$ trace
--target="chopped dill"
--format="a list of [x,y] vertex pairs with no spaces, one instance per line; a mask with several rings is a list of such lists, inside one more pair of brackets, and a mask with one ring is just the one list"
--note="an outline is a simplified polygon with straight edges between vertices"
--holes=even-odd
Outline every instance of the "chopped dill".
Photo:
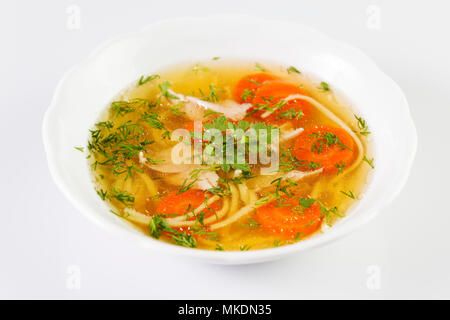
[[112,122],[108,121],[101,121],[103,122],[99,122],[95,124],[96,127],[101,128],[103,127],[109,130],[113,128],[114,126],[114,124]]
[[307,223],[305,227],[307,228],[308,227],[312,225],[316,220],[315,219],[311,220],[308,224]]
[[364,136],[368,135],[372,132],[369,131],[369,128],[366,122],[367,121],[362,118],[363,117],[359,117],[356,115],[353,116],[356,118],[358,127],[359,129],[359,133]]
[[222,115],[222,113],[217,112],[213,110],[208,109],[204,112],[204,116],[205,118],[211,115]]
[[145,77],[143,74],[140,78],[138,82],[139,87],[140,86],[146,83],[156,79],[159,79],[160,77],[160,76],[156,74],[154,75],[149,76]]
[[[305,208],[309,208],[316,202],[319,204],[322,215],[326,218],[327,223],[329,223],[329,219],[330,221],[332,215],[339,216],[337,217],[341,217],[343,216],[339,214],[339,211],[337,207],[327,208],[320,200],[311,198],[300,198],[299,202],[300,206],[304,207]],[[314,220],[310,223],[312,223],[316,220]]]
[[301,74],[301,73],[298,69],[293,66],[289,66],[291,67],[287,68],[287,73],[289,74],[294,73]]
[[375,168],[373,163],[374,159],[375,158],[369,159],[365,156],[363,158],[363,162],[364,161],[371,166],[372,170],[373,169]]
[[247,101],[247,100],[249,97],[251,101],[255,95],[256,94],[252,91],[246,88],[242,91],[241,98],[243,101]]
[[280,239],[276,239],[273,243],[272,246],[275,247],[280,247],[278,246],[282,245],[282,241]]
[[346,196],[352,199],[355,199],[356,198],[352,191],[350,190],[347,192],[341,190],[340,192]]
[[290,108],[289,110],[283,111],[277,114],[277,115],[276,119],[280,119],[295,120],[301,119],[303,116],[304,115],[301,109]]
[[311,147],[311,152],[314,152],[318,154],[324,151],[324,147],[330,147],[334,145],[338,145],[342,150],[345,149],[352,151],[351,149],[342,143],[342,142],[336,134],[329,132],[324,132],[321,131],[313,133],[310,135],[315,141]]
[[253,83],[259,86],[263,84],[261,83],[260,83],[257,81],[252,79],[246,78],[245,77],[245,81],[247,81],[251,83]]
[[255,67],[258,71],[262,72],[266,72],[267,70],[262,66],[258,63],[256,61],[255,66]]
[[168,224],[166,220],[159,215],[155,215],[150,221],[149,226],[150,235],[158,240],[162,236],[162,232],[166,232],[175,243],[182,246],[193,248],[197,248],[197,243],[196,238],[189,234],[185,231],[178,231],[171,228]]
[[200,71],[205,72],[209,72],[210,70],[210,68],[203,66],[201,66],[198,62],[197,65],[196,63],[192,69],[193,72],[197,74]]
[[100,198],[105,201],[107,199],[109,199],[109,195],[108,195],[107,191],[105,191],[102,189],[97,189],[96,191]]
[[207,96],[200,88],[199,91],[202,96],[202,99],[206,101],[213,102],[218,102],[220,99],[218,93],[219,92],[223,93],[226,91],[216,86],[212,84],[211,83],[208,87],[210,92],[209,93]]
[[134,100],[126,101],[115,101],[111,103],[111,110],[115,116],[123,116],[129,113],[136,111],[136,108],[140,107],[143,105],[148,103],[148,101],[144,99],[132,99]]
[[143,121],[150,125],[153,128],[158,129],[162,129],[165,127],[163,122],[161,120],[159,115],[155,112],[146,112],[141,116],[140,121]]
[[248,251],[251,247],[250,245],[244,244],[245,245],[240,245],[239,247],[240,251]]
[[166,81],[158,85],[162,95],[163,96],[167,98],[174,99],[178,99],[178,97],[172,94],[168,91],[170,86],[171,86],[170,82]]
[[121,218],[125,218],[129,216],[129,214],[123,215],[124,214],[120,214],[112,210],[110,210],[110,212],[117,216]]
[[314,205],[315,200],[311,198],[301,197],[299,200],[299,205],[305,208],[310,208],[313,203]]
[[185,112],[179,110],[187,103],[184,101],[182,101],[178,103],[170,106],[169,109],[175,116],[180,116],[186,114]]
[[239,227],[243,227],[253,229],[259,228],[261,225],[260,223],[252,219],[248,219],[247,222],[247,224],[240,225]]
[[112,189],[110,196],[110,197],[115,199],[117,200],[126,206],[130,206],[134,203],[135,197],[130,194],[130,193],[116,189]]
[[337,169],[338,170],[337,175],[341,174],[342,172],[343,174],[343,170],[347,165],[342,161],[339,163],[334,165]]
[[295,237],[294,240],[295,241],[296,241],[300,240],[303,234],[302,232],[297,232]]
[[259,205],[266,204],[270,199],[270,197],[264,197],[266,198],[262,198],[256,201],[255,204],[255,205]]
[[320,82],[319,90],[320,89],[322,91],[327,92],[331,90],[328,84],[328,83],[321,81],[323,82]]

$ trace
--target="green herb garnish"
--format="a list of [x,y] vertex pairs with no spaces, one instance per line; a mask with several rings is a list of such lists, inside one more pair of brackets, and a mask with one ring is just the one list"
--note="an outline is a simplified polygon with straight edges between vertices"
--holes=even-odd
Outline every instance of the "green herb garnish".
[[305,208],[309,208],[314,204],[315,200],[316,199],[301,197],[299,200],[299,205]]
[[301,74],[301,72],[299,70],[292,66],[291,66],[288,68],[287,69],[288,74],[294,73]]
[[261,72],[266,72],[266,69],[260,65],[260,64],[256,62],[255,64],[255,68]]
[[179,110],[186,104],[186,101],[182,101],[178,103],[170,106],[169,109],[174,115],[179,116],[186,114],[185,112]]
[[359,129],[359,133],[364,136],[368,135],[372,132],[369,131],[369,128],[366,122],[367,121],[362,118],[363,117],[359,117],[355,115],[353,116],[356,118],[358,127]]
[[343,170],[347,165],[342,161],[339,163],[334,165],[338,170],[337,176],[338,175],[340,174],[343,173]]
[[324,82],[320,82],[320,84],[319,89],[325,92],[330,91],[330,87],[329,87],[328,83]]
[[250,219],[248,219],[247,222],[247,224],[240,225],[240,227],[244,227],[248,228],[253,229],[259,228],[261,225],[260,223],[254,220]]
[[342,191],[340,191],[341,193],[348,197],[352,199],[355,199],[356,198],[352,191],[350,189],[348,192]]
[[319,153],[323,152],[324,147],[330,147],[334,145],[338,145],[341,149],[347,149],[351,151],[351,149],[342,143],[342,142],[336,134],[329,132],[324,132],[320,131],[311,134],[312,139],[315,139],[315,141],[311,147],[311,152]]
[[110,197],[116,199],[120,202],[126,206],[130,207],[134,202],[135,198],[130,193],[116,189],[112,189],[112,191],[110,195]]
[[210,70],[210,68],[202,66],[201,65],[197,63],[197,65],[196,63],[192,69],[193,72],[197,74],[200,71],[205,72],[209,72]]
[[245,245],[240,245],[239,247],[240,251],[248,251],[251,247],[250,245],[244,244]]
[[105,200],[110,198],[106,190],[105,192],[103,189],[97,189],[96,191],[100,198],[105,201]]
[[159,88],[161,91],[161,93],[164,97],[172,99],[178,99],[178,97],[170,93],[168,90],[171,85],[170,82],[166,81],[160,84],[159,83]]
[[141,76],[138,82],[139,87],[140,86],[150,81],[157,79],[161,78],[160,77],[159,75],[155,74],[156,75],[146,76],[148,77],[142,76]]
[[197,247],[197,242],[195,238],[191,235],[184,231],[178,231],[171,228],[168,224],[166,220],[159,215],[155,215],[150,221],[149,226],[150,235],[158,240],[162,236],[162,232],[166,232],[176,244],[188,247],[193,248]]
[[248,89],[244,89],[241,95],[242,102],[243,101],[247,101],[248,98],[253,99],[253,98],[255,95],[256,94],[252,91]]
[[373,169],[375,168],[373,163],[374,159],[375,158],[369,159],[365,156],[363,158],[363,162],[364,161],[369,164],[372,168]]

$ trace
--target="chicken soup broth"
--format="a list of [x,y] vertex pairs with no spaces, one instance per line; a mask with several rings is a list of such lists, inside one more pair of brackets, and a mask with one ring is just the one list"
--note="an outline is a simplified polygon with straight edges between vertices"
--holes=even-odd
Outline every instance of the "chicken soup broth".
[[337,94],[331,85],[304,74],[295,67],[264,63],[228,61],[215,58],[209,61],[179,65],[156,73],[143,76],[117,96],[105,110],[91,131],[88,146],[90,163],[98,195],[112,207],[111,212],[128,221],[151,237],[185,247],[214,250],[248,250],[268,248],[290,244],[324,232],[348,212],[349,208],[361,198],[374,162],[369,143],[370,131],[366,121]]

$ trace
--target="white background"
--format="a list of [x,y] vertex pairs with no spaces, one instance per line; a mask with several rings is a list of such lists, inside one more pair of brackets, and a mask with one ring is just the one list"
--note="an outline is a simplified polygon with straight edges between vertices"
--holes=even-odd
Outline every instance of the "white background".
[[[267,298],[303,299],[310,298],[450,298],[450,218],[449,189],[450,43],[447,35],[450,30],[450,3],[444,0],[412,1],[363,0],[345,1],[282,1],[211,1],[105,1],[21,1],[3,0],[0,9],[0,103],[1,107],[0,184],[1,209],[0,230],[0,298],[159,298],[163,299],[244,298],[254,299]],[[419,143],[417,157],[408,183],[399,197],[372,222],[349,236],[330,245],[275,262],[248,266],[215,266],[158,254],[121,241],[83,218],[62,195],[51,180],[47,167],[41,136],[41,123],[57,83],[67,69],[84,58],[100,43],[118,34],[136,30],[159,19],[181,16],[200,16],[215,13],[246,13],[264,17],[299,21],[362,49],[389,75],[401,86],[407,96],[418,131]],[[73,4],[81,8],[81,28],[73,31],[67,28],[67,8]],[[80,271],[80,289],[69,287],[71,267]],[[381,29],[372,29],[373,8],[380,11]]]

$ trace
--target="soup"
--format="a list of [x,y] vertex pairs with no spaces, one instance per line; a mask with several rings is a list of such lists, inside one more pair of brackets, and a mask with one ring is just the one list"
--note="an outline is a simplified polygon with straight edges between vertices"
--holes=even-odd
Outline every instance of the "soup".
[[152,75],[145,75],[118,95],[102,114],[90,133],[88,156],[98,195],[111,206],[111,213],[130,222],[137,228],[151,237],[186,247],[213,250],[248,250],[270,248],[295,243],[324,232],[347,213],[351,206],[360,199],[368,180],[370,171],[374,166],[370,146],[370,132],[365,120],[351,109],[330,85],[306,75],[294,67],[265,63],[231,61],[216,58],[200,63],[179,65]]

